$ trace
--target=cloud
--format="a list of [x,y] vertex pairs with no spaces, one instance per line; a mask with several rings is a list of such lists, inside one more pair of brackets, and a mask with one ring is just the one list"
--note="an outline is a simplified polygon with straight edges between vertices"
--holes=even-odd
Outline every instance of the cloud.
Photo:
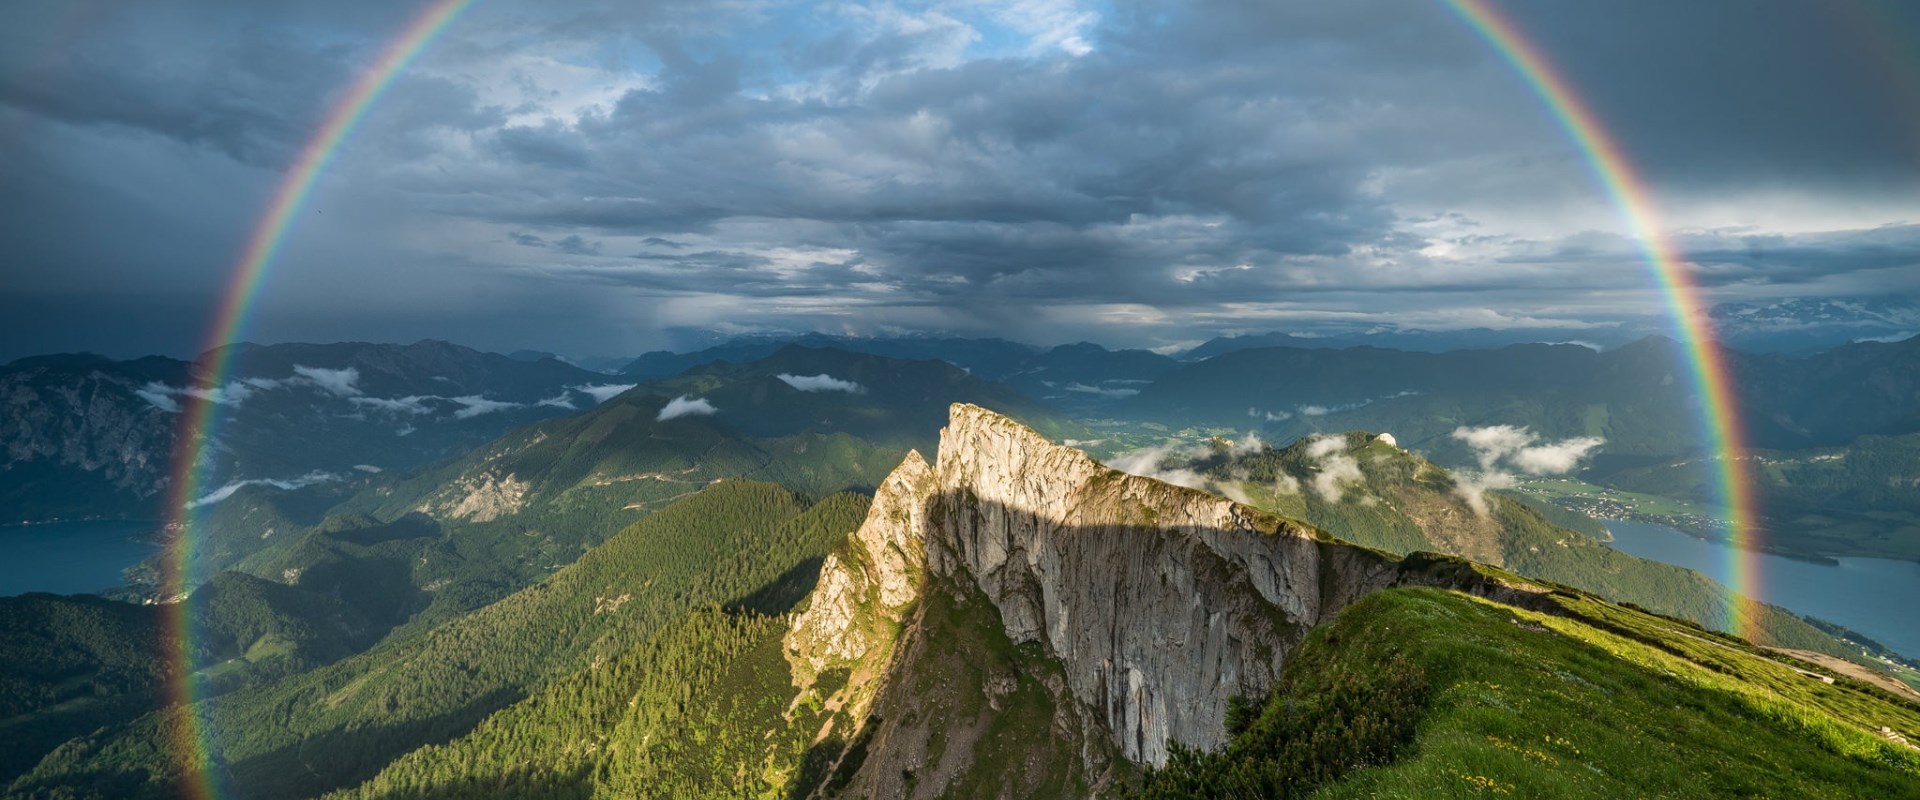
[[1341,501],[1348,486],[1365,482],[1365,477],[1358,462],[1348,451],[1345,436],[1331,435],[1310,440],[1305,451],[1308,457],[1317,461],[1317,471],[1310,480],[1311,488],[1329,502],[1337,503]]
[[361,394],[361,390],[356,386],[359,376],[358,369],[351,367],[340,369],[333,369],[295,365],[293,369],[294,373],[319,388],[332,394],[343,397],[353,397]]
[[542,399],[535,403],[536,406],[542,406],[573,410],[577,408],[569,397],[567,393],[563,392],[553,397]]
[[1088,394],[1106,398],[1117,399],[1131,397],[1139,394],[1140,390],[1132,388],[1100,387],[1077,382],[1073,382],[1064,387],[1065,391]]
[[349,402],[362,407],[394,413],[419,415],[431,413],[432,409],[424,401],[446,399],[436,396],[424,396],[416,395],[398,398],[380,398],[361,396],[348,397]]
[[1454,492],[1465,501],[1477,515],[1484,518],[1491,510],[1485,493],[1490,490],[1509,489],[1518,485],[1518,477],[1509,472],[1495,471],[1456,470],[1453,474],[1455,479]]
[[167,412],[178,412],[182,409],[179,404],[172,396],[175,390],[156,382],[134,391],[136,395],[145,400],[154,407]]
[[1196,471],[1184,465],[1190,461],[1190,456],[1197,455],[1199,451],[1189,452],[1175,444],[1138,450],[1117,456],[1109,460],[1106,465],[1114,469],[1133,475],[1150,478],[1174,485],[1210,492],[1212,482]]
[[[1657,322],[1635,244],[1557,127],[1493,53],[1439,6],[1399,1],[1096,4],[1069,0],[900,4],[666,3],[620,8],[507,2],[475,8],[400,74],[298,224],[303,247],[283,258],[258,324],[260,339],[328,341],[390,331],[445,334],[506,349],[634,348],[664,337],[632,324],[812,329],[906,327],[1060,341],[1086,337],[1159,347],[1217,332],[1373,325],[1555,329]],[[345,11],[312,2],[257,4],[237,26],[226,4],[104,4],[76,34],[62,2],[27,0],[0,33],[0,52],[30,59],[57,40],[61,58],[0,71],[10,155],[1,218],[34,220],[0,230],[10,269],[0,340],[49,351],[107,336],[121,348],[185,349],[223,286],[227,231],[243,227],[339,90],[405,20],[378,3]],[[1808,4],[1749,14],[1734,0],[1683,4],[1523,4],[1511,11],[1628,140],[1714,302],[1768,294],[1920,291],[1920,238],[1913,199],[1915,117],[1872,45],[1915,39],[1915,15],[1901,11],[1863,33]],[[162,310],[149,300],[162,289],[196,299]],[[59,300],[57,314],[7,313]],[[147,331],[190,329],[156,345]],[[90,236],[108,218],[122,236]]]
[[1464,442],[1475,454],[1481,469],[1491,469],[1498,460],[1517,451],[1535,441],[1537,437],[1525,426],[1495,425],[1473,428],[1458,426],[1451,434],[1452,438]]
[[838,379],[826,374],[805,376],[782,373],[775,376],[780,381],[797,390],[804,392],[818,392],[831,391],[855,394],[863,394],[867,391],[865,387],[856,382]]
[[1512,488],[1518,485],[1519,478],[1515,471],[1535,476],[1561,475],[1574,471],[1581,461],[1605,443],[1602,437],[1574,437],[1555,442],[1541,442],[1538,436],[1525,426],[1494,425],[1479,427],[1459,426],[1451,433],[1451,437],[1466,444],[1474,453],[1479,469],[1454,470],[1455,490],[1479,516],[1486,516],[1490,510],[1485,494],[1487,490]]
[[154,407],[166,412],[178,412],[182,409],[176,398],[183,396],[197,398],[220,405],[237,405],[254,395],[256,389],[247,382],[233,381],[221,387],[206,388],[192,387],[176,387],[157,382],[150,382],[133,392]]
[[299,477],[290,479],[248,479],[232,481],[199,498],[187,503],[190,509],[215,504],[227,499],[243,487],[254,485],[266,485],[285,490],[293,490],[319,483],[341,480],[340,475],[321,471],[313,471]]
[[1509,460],[1514,466],[1531,475],[1539,476],[1564,474],[1573,471],[1586,456],[1605,443],[1602,437],[1577,437],[1558,442],[1523,448],[1509,456]]
[[586,394],[593,398],[596,404],[603,403],[615,396],[634,388],[637,384],[609,384],[587,385],[586,384],[567,387],[573,390]]
[[696,415],[714,415],[718,410],[706,399],[685,395],[681,395],[666,403],[656,417],[656,421],[662,422],[685,416]]
[[491,400],[478,395],[471,395],[458,397],[444,398],[463,406],[454,413],[455,419],[468,419],[482,415],[517,408],[525,406],[521,403]]

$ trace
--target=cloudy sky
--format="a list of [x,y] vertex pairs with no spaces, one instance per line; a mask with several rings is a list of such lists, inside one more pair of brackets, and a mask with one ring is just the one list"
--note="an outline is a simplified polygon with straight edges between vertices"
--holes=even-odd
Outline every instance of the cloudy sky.
[[[1631,238],[1577,152],[1512,70],[1435,0],[784,2],[745,0],[583,3],[477,0],[396,81],[329,166],[276,263],[247,335],[255,341],[446,338],[483,347],[616,355],[687,341],[694,331],[817,330],[863,334],[921,330],[1155,347],[1230,332],[1397,326],[1577,329],[1651,319],[1659,303]],[[274,186],[341,92],[423,5],[420,1],[12,0],[0,19],[0,358],[48,350],[191,353]],[[1544,0],[1500,3],[1580,89],[1649,183],[1666,224],[1716,301],[1920,292],[1920,9],[1890,0]]]

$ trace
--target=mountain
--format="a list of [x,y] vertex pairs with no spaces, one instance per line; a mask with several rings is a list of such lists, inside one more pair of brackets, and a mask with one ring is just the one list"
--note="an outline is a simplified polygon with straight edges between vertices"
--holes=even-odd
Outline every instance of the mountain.
[[1895,341],[1920,333],[1920,304],[1905,296],[1879,295],[1848,298],[1792,298],[1770,303],[1726,303],[1713,306],[1707,313],[1720,337],[1735,347],[1757,351],[1813,351],[1866,340]]
[[1465,448],[1449,437],[1455,427],[1499,424],[1526,425],[1548,438],[1595,435],[1606,438],[1606,453],[1613,455],[1662,455],[1686,451],[1699,437],[1680,348],[1670,340],[1651,339],[1605,353],[1575,345],[1517,345],[1500,349],[1426,353],[1362,347],[1339,350],[1275,348],[1235,351],[1185,366],[1145,386],[1122,410],[1122,414],[1174,424],[1198,424],[1260,430],[1270,439],[1289,440],[1319,432],[1357,429],[1390,430],[1407,445],[1431,451],[1447,463],[1465,462]]
[[[769,357],[746,364],[715,363],[672,378],[642,383],[585,412],[523,427],[462,456],[410,473],[390,472],[283,493],[234,498],[214,507],[203,526],[198,571],[208,574],[233,567],[268,578],[303,569],[308,559],[339,548],[304,541],[331,541],[346,532],[419,512],[441,527],[433,534],[383,548],[413,548],[415,585],[447,582],[459,591],[436,593],[432,602],[461,611],[504,594],[576,558],[583,549],[673,500],[719,479],[744,477],[775,481],[817,497],[848,489],[869,489],[908,449],[931,446],[949,403],[958,400],[987,403],[1065,437],[1079,428],[1005,386],[978,379],[942,361],[910,361],[845,351],[788,345]],[[268,495],[312,495],[317,492],[337,493],[323,512],[261,506]],[[323,532],[287,523],[331,515],[342,517]]]
[[[729,603],[776,612],[806,590],[786,588],[854,525],[865,510],[865,499],[841,494],[813,504],[774,484],[725,481],[702,490],[623,530],[549,578],[473,613],[280,682],[229,693],[204,704],[209,726],[226,733],[211,740],[223,784],[242,797],[304,797],[366,778],[388,761],[424,743],[450,739],[549,680],[617,658],[644,642],[660,627],[697,608]],[[90,787],[96,797],[176,797],[182,755],[164,750],[176,710],[157,712],[90,734],[82,746],[57,749],[12,789],[25,797],[57,787]]]
[[1701,797],[1786,791],[1798,797],[1902,797],[1920,786],[1920,755],[1901,738],[1920,733],[1920,707],[1867,672],[1765,648],[1503,570],[1428,552],[1399,557],[1224,498],[1112,470],[1005,417],[971,405],[953,406],[933,463],[912,452],[878,485],[871,503],[844,494],[813,504],[776,485],[726,480],[675,501],[543,580],[496,603],[302,674],[94,731],[57,748],[9,787],[7,797],[161,797],[183,788],[181,741],[168,735],[184,712],[206,719],[214,779],[233,797],[442,797],[1077,797],[1342,796],[1503,793],[1515,796],[1620,797],[1674,790]]
[[1173,371],[1180,365],[1172,358],[1145,350],[1109,350],[1093,343],[1081,342],[1055,347],[1020,361],[1014,371],[998,378],[1024,393],[1070,413],[1100,416],[1110,414],[1122,401],[1139,393],[1140,388]]
[[[1128,465],[1132,470],[1235,498],[1253,507],[1310,523],[1348,541],[1402,555],[1423,551],[1438,552],[1505,569],[1525,577],[1562,584],[1717,630],[1742,629],[1766,644],[1820,652],[1839,658],[1859,658],[1860,645],[1837,640],[1785,609],[1760,605],[1739,609],[1740,619],[1730,617],[1728,589],[1697,572],[1629,555],[1600,543],[1605,529],[1547,504],[1535,505],[1475,483],[1489,478],[1451,472],[1379,435],[1353,432],[1305,438],[1280,449],[1255,442],[1218,442],[1200,451],[1172,455],[1153,463]],[[1571,530],[1568,525],[1586,527],[1588,534]]]
[[[570,677],[490,718],[465,737],[414,752],[344,797],[448,796],[483,789],[495,796],[1077,797],[1122,794],[1209,797],[1261,774],[1291,776],[1295,789],[1345,785],[1386,764],[1475,790],[1465,773],[1496,787],[1575,785],[1583,796],[1633,795],[1673,780],[1712,796],[1761,779],[1831,797],[1900,793],[1920,784],[1920,757],[1872,734],[1871,719],[1920,725],[1920,710],[1863,683],[1808,681],[1820,668],[1568,590],[1430,554],[1398,559],[1217,497],[1111,471],[996,414],[959,406],[943,436],[937,465],[911,454],[880,487],[864,524],[826,559],[805,610],[789,619],[698,613],[625,657]],[[1432,727],[1449,757],[1440,762],[1406,741]],[[1664,759],[1644,758],[1651,741]]]
[[[1764,539],[1771,550],[1806,558],[1869,557],[1920,560],[1920,477],[1920,432],[1893,436],[1865,436],[1841,446],[1792,450],[1756,450],[1743,455],[1752,461]],[[1608,485],[1628,491],[1682,498],[1699,503],[1714,503],[1717,489],[1709,483],[1711,473],[1696,459],[1682,459],[1624,470],[1608,477]]]
[[[1623,456],[1650,460],[1691,454],[1704,445],[1690,367],[1681,344],[1651,337],[1607,352],[1574,345],[1517,345],[1499,349],[1425,353],[1374,348],[1324,349],[1270,348],[1235,351],[1184,366],[1144,386],[1117,413],[1165,423],[1263,429],[1272,439],[1291,439],[1318,432],[1363,429],[1392,431],[1404,442],[1436,454],[1443,463],[1464,463],[1464,448],[1448,436],[1456,426],[1523,425],[1546,437],[1601,436],[1610,460]],[[1781,449],[1843,443],[1861,435],[1920,431],[1920,339],[1896,343],[1855,343],[1808,356],[1728,353],[1751,444]]]
[[737,337],[721,344],[688,353],[657,351],[644,354],[627,365],[620,373],[640,378],[671,377],[694,367],[724,361],[739,363],[762,359],[790,345],[818,348],[828,348],[910,360],[942,360],[992,379],[998,379],[1016,370],[1019,363],[1040,351],[1035,347],[999,339],[974,339],[934,336],[858,337],[809,333],[798,335],[764,335]]
[[762,359],[789,345],[835,349],[915,360],[941,360],[963,369],[977,377],[1005,383],[1028,396],[1070,413],[1103,413],[1120,400],[1137,393],[1139,387],[1179,366],[1171,357],[1143,350],[1110,350],[1086,341],[1045,349],[998,339],[971,339],[947,337],[895,337],[861,338],[812,333],[793,337],[743,337],[706,349],[689,353],[655,352],[641,356],[622,372],[639,378],[672,376],[697,367],[724,361],[737,363]]
[[1276,347],[1319,349],[1345,349],[1357,347],[1373,347],[1421,352],[1443,352],[1466,349],[1495,349],[1520,344],[1577,344],[1595,349],[1621,346],[1646,335],[1626,328],[1496,329],[1467,329],[1439,331],[1381,326],[1359,331],[1297,333],[1275,332],[1216,337],[1178,354],[1181,361],[1197,361],[1240,350]]
[[173,416],[138,396],[143,386],[184,384],[190,365],[156,356],[123,363],[88,354],[31,357],[0,367],[0,438],[4,439],[4,463],[0,463],[0,501],[8,510],[7,523],[57,518],[138,516],[147,510],[149,500],[164,490],[173,433]]
[[[61,743],[100,729],[122,725],[168,702],[165,692],[177,668],[154,650],[175,635],[174,609],[155,605],[136,605],[88,595],[60,596],[38,593],[0,599],[0,786],[12,780]],[[261,685],[324,665],[365,648],[391,625],[378,619],[394,610],[330,592],[284,585],[241,574],[225,572],[198,589],[185,603],[184,614],[196,634],[191,657],[214,693]]]
[[155,357],[123,362],[87,355],[25,358],[0,368],[0,433],[6,448],[0,466],[0,499],[7,502],[11,521],[41,521],[79,517],[158,518],[168,481],[181,410],[188,391],[208,391],[221,405],[222,420],[205,466],[211,487],[269,481],[290,484],[344,479],[359,470],[405,468],[454,455],[518,425],[590,405],[608,378],[552,360],[525,362],[440,342],[425,341],[413,344],[232,345],[225,385],[200,387],[213,353],[191,363]]

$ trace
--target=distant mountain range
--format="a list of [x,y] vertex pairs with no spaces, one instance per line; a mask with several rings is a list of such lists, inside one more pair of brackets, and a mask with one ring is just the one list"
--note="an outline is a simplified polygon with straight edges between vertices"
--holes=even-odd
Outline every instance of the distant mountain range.
[[205,387],[211,354],[192,362],[155,357],[122,362],[85,354],[31,357],[0,367],[0,493],[8,522],[91,516],[158,517],[182,412],[190,393],[210,394],[224,411],[203,469],[211,476],[207,492],[240,481],[309,482],[342,478],[366,471],[410,467],[461,453],[515,426],[592,406],[610,393],[626,388],[606,376],[553,360],[521,361],[442,342],[424,341],[409,345],[350,343],[331,344],[233,345],[231,367],[221,386]]
[[1144,350],[1112,350],[1087,342],[1044,348],[997,339],[973,339],[942,337],[891,337],[871,338],[836,336],[815,333],[792,337],[744,337],[716,346],[688,353],[657,352],[645,354],[627,365],[621,373],[638,379],[675,375],[697,366],[723,361],[737,363],[761,359],[790,344],[835,349],[906,359],[939,359],[987,380],[1005,383],[1023,394],[1075,413],[1098,413],[1139,392],[1139,387],[1178,367],[1177,359]]
[[1711,320],[1724,339],[1736,347],[1754,351],[1809,352],[1857,341],[1897,341],[1920,333],[1920,302],[1902,296],[1872,296],[1856,298],[1794,298],[1771,303],[1734,303],[1717,305],[1709,311]]
[[[1240,350],[1184,366],[1145,386],[1119,413],[1174,423],[1262,429],[1281,441],[1316,431],[1386,430],[1453,463],[1448,434],[1458,425],[1525,425],[1546,436],[1600,436],[1607,440],[1606,452],[1616,456],[1666,457],[1693,453],[1705,443],[1691,367],[1682,348],[1671,340],[1651,338],[1605,352],[1574,345],[1517,345],[1497,350],[1467,350],[1433,354],[1371,348],[1338,350],[1282,348]],[[1731,353],[1731,363],[1752,445],[1787,448],[1844,443],[1858,436],[1920,431],[1920,339],[1893,343],[1855,343],[1807,356]]]

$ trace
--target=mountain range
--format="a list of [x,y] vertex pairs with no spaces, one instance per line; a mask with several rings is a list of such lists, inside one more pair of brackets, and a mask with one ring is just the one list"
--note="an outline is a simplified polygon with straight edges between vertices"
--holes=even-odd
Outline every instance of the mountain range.
[[[189,594],[145,605],[85,596],[0,598],[0,776],[8,797],[166,797],[192,779],[174,733],[189,714],[211,732],[205,770],[233,797],[439,797],[1417,796],[1425,792],[1603,797],[1668,785],[1696,797],[1788,788],[1808,796],[1898,796],[1920,784],[1918,675],[1876,641],[1769,605],[1727,604],[1727,589],[1697,573],[1613,551],[1599,523],[1500,480],[1467,430],[1523,434],[1576,473],[1602,446],[1620,451],[1580,477],[1704,500],[1683,430],[1693,419],[1674,344],[1656,339],[1609,351],[1560,344],[1438,354],[1372,349],[1254,348],[1192,362],[1086,344],[1044,350],[978,342],[974,366],[788,342],[744,360],[694,360],[670,376],[608,378],[543,357],[494,357],[442,344],[248,347],[223,389],[226,492],[200,506]],[[1762,452],[1772,492],[1806,518],[1849,508],[1849,540],[1899,558],[1904,534],[1868,533],[1860,520],[1902,506],[1910,436],[1851,432],[1900,428],[1913,345],[1868,343],[1809,356],[1742,356],[1741,385],[1774,392],[1770,428],[1789,441],[1843,443]],[[39,409],[20,429],[97,443],[100,416],[161,437],[194,364],[74,358],[17,361],[7,373]],[[441,426],[446,455],[353,470],[430,427]],[[154,659],[154,643],[176,635],[168,601],[180,601],[197,634],[185,665]],[[353,413],[319,454],[298,452],[302,415]],[[251,478],[268,463],[337,465],[339,477],[306,483]],[[1786,385],[1794,371],[1865,386],[1837,401]],[[57,407],[53,385],[91,385],[99,400]],[[190,705],[167,693],[185,669],[204,692]],[[70,466],[115,491],[107,468]]]
[[[156,357],[121,362],[90,355],[32,357],[0,367],[0,403],[4,403],[5,462],[0,464],[0,495],[7,503],[9,521],[43,521],[80,517],[159,518],[185,398],[196,392],[222,405],[222,424],[205,451],[208,492],[243,481],[303,483],[342,479],[360,471],[409,468],[464,452],[518,425],[587,408],[621,387],[605,376],[551,360],[525,362],[442,342],[424,341],[413,344],[234,345],[230,353],[204,355],[191,363]],[[221,385],[207,386],[209,364],[231,360]]]
[[[1920,754],[1900,742],[1920,727],[1920,703],[1890,680],[1764,635],[1757,644],[1474,561],[1422,551],[1399,556],[1221,496],[1115,471],[1002,415],[966,404],[953,406],[931,461],[910,450],[866,498],[837,493],[812,502],[776,484],[725,479],[677,499],[590,548],[574,562],[492,603],[429,625],[405,624],[358,654],[282,677],[257,679],[201,704],[109,719],[50,751],[11,783],[9,797],[169,797],[186,778],[168,732],[189,712],[210,728],[214,777],[233,796],[446,797],[790,797],[1359,796],[1439,790],[1449,797],[1497,787],[1514,796],[1608,797],[1661,786],[1703,797],[1781,788],[1808,796],[1898,796],[1920,785]],[[1396,456],[1355,489],[1400,506],[1449,502],[1444,470]],[[1223,477],[1312,456],[1285,448],[1212,465]],[[57,713],[63,662],[49,661],[28,718]],[[1476,535],[1433,523],[1431,508],[1399,510],[1432,541],[1471,542]],[[1495,513],[1560,537],[1582,537],[1503,502]],[[10,658],[26,643],[73,653],[58,635],[7,639]],[[49,616],[44,631],[98,627]],[[88,601],[27,598],[57,608]]]

